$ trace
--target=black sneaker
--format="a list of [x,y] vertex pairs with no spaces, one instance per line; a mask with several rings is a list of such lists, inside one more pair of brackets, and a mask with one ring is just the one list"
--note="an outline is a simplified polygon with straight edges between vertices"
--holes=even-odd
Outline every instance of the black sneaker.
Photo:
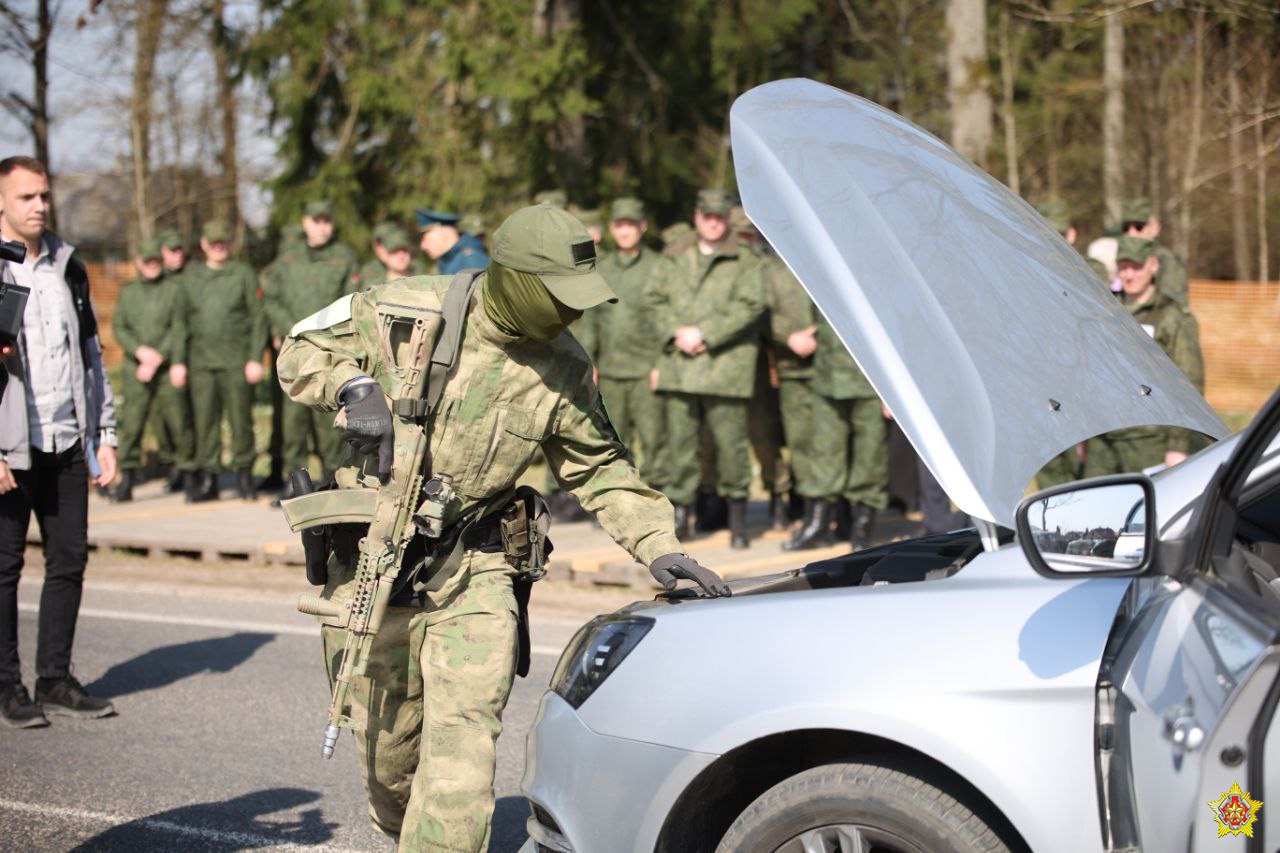
[[49,722],[38,704],[34,703],[25,687],[20,682],[0,689],[0,721],[13,728],[32,728],[49,726]]
[[50,679],[38,678],[36,684],[36,701],[41,704],[46,712],[51,715],[61,715],[82,718],[100,718],[114,715],[116,712],[111,701],[90,696],[79,682],[71,675],[58,679]]

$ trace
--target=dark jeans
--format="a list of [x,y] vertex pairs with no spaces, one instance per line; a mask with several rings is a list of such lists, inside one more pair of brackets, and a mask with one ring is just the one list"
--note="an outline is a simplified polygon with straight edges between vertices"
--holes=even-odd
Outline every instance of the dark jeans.
[[37,675],[42,678],[61,678],[69,675],[71,654],[87,558],[88,467],[80,443],[57,455],[32,450],[31,470],[13,471],[18,487],[0,496],[0,684],[19,682],[17,586],[22,568],[30,516],[34,510],[41,533],[45,560],[45,575],[38,618]]

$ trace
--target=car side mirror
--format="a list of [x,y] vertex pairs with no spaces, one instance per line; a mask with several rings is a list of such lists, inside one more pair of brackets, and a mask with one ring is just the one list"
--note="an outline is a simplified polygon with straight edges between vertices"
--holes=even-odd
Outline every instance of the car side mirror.
[[1041,575],[1053,579],[1077,579],[1083,577],[1132,577],[1142,575],[1152,564],[1156,545],[1154,491],[1151,481],[1144,476],[1128,474],[1095,478],[1054,487],[1032,494],[1020,503],[1015,516],[1017,539],[1033,568]]

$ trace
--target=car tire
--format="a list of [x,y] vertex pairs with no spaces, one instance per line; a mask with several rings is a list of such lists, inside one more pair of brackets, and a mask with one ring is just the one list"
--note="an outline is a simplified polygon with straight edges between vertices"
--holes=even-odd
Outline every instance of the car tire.
[[845,763],[825,765],[806,770],[779,783],[756,799],[733,823],[718,846],[717,853],[804,853],[813,850],[847,853],[866,850],[977,853],[1008,853],[1008,847],[985,820],[923,773],[895,766],[887,763]]

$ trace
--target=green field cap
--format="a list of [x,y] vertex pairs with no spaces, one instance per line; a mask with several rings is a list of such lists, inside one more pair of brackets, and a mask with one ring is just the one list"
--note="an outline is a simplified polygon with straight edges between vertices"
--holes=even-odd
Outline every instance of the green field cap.
[[1066,203],[1060,199],[1050,199],[1037,206],[1038,211],[1057,232],[1064,232],[1071,226],[1069,212]]
[[1148,222],[1152,217],[1153,210],[1150,200],[1145,197],[1137,197],[1124,200],[1121,210],[1121,223],[1138,222]]
[[403,229],[392,223],[383,223],[375,232],[375,237],[386,251],[391,252],[405,250],[412,250],[413,244]]
[[167,249],[174,250],[185,249],[185,244],[179,232],[171,229],[160,233],[156,238],[160,246]]
[[327,200],[314,200],[307,203],[304,208],[304,215],[311,218],[324,218],[333,219],[333,210],[331,202]]
[[225,220],[210,220],[203,224],[202,235],[203,239],[209,242],[228,242],[232,239],[230,226]]
[[569,308],[584,310],[606,301],[617,302],[616,295],[596,270],[596,254],[594,241],[580,222],[564,210],[546,203],[517,210],[493,233],[491,256],[496,263],[518,271],[536,274],[554,297]]
[[1139,237],[1127,236],[1120,236],[1117,242],[1116,262],[1124,260],[1142,264],[1152,255],[1154,248],[1154,242]]
[[727,217],[731,212],[733,205],[733,200],[729,193],[721,189],[708,188],[699,191],[697,198],[697,209],[705,214],[718,215]]
[[138,256],[142,261],[157,260],[162,260],[161,246],[161,242],[158,238],[154,238],[141,242],[138,248]]
[[468,213],[463,216],[459,224],[461,230],[476,236],[484,236],[487,232],[487,226],[484,217],[478,213]]
[[645,220],[645,210],[643,201],[633,197],[621,197],[613,201],[610,210],[610,220],[630,220],[639,222]]

